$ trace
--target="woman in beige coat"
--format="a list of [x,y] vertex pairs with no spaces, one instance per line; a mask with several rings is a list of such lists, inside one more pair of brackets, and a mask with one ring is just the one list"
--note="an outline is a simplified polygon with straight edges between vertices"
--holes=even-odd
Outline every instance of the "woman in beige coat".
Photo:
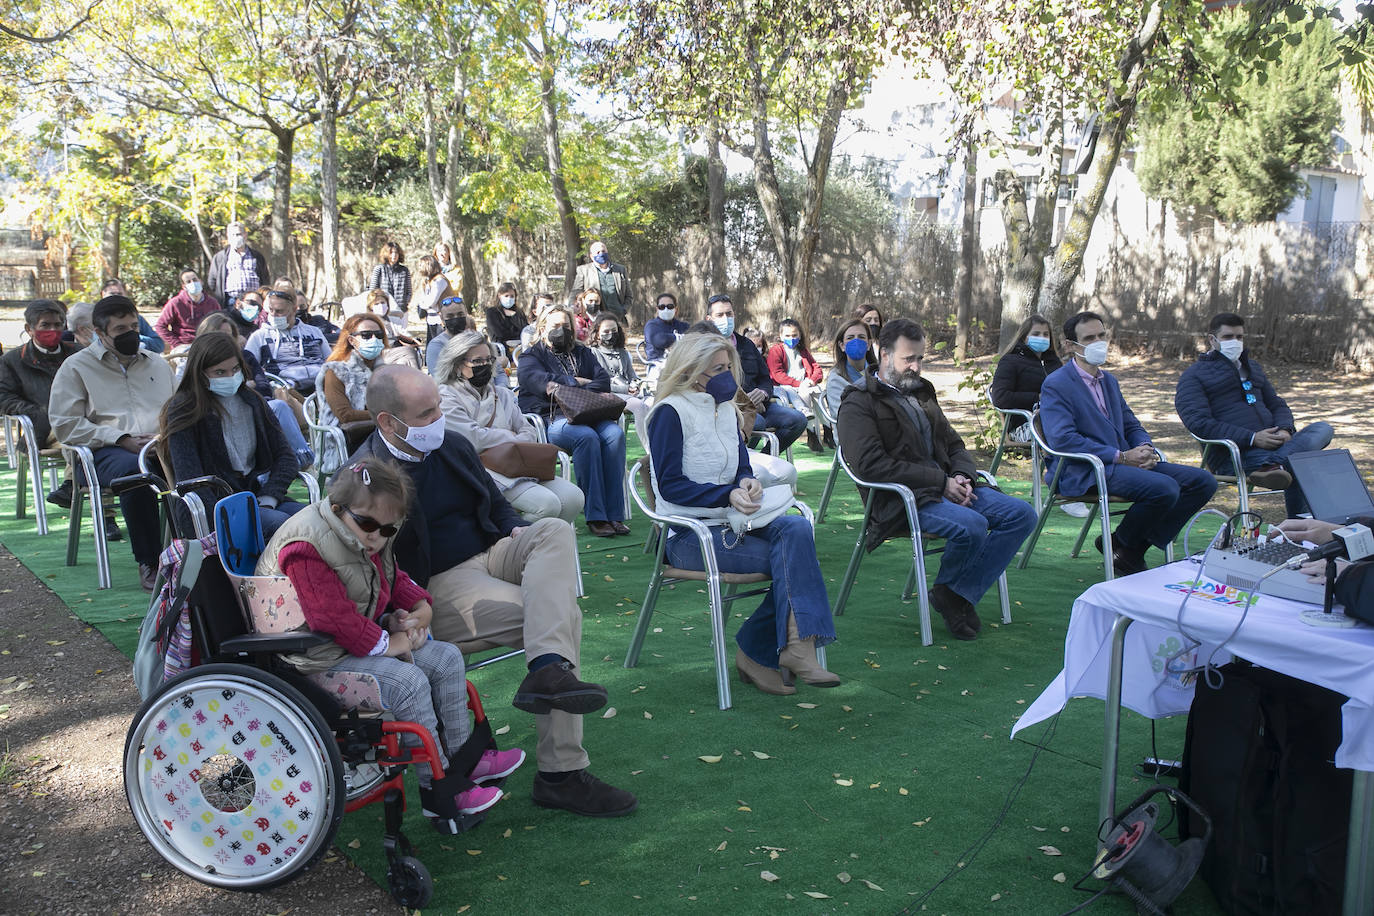
[[[481,332],[467,331],[459,334],[443,346],[437,365],[432,368],[433,376],[439,387],[446,428],[462,434],[479,454],[494,446],[514,441],[537,442],[537,436],[532,426],[524,420],[513,393],[509,389],[491,384],[494,368],[492,347]],[[581,514],[584,502],[582,491],[574,483],[558,477],[544,482],[530,477],[510,478],[488,469],[490,475],[506,499],[522,516],[531,521],[547,517],[557,517],[571,523]]]

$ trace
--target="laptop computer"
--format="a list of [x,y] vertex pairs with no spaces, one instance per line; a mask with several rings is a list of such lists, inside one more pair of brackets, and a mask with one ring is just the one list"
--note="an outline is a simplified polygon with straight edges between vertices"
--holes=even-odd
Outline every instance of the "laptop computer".
[[1356,518],[1374,516],[1374,501],[1349,451],[1345,449],[1328,449],[1293,454],[1289,460],[1295,480],[1301,487],[1313,517],[1323,521],[1344,525]]

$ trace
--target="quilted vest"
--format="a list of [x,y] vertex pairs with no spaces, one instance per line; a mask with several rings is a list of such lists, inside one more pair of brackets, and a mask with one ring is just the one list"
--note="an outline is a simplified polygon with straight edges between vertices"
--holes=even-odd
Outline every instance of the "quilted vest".
[[[712,396],[704,392],[682,392],[655,403],[655,410],[664,405],[674,408],[681,422],[683,437],[682,465],[685,476],[698,483],[722,485],[733,482],[738,471],[739,443],[740,432],[738,414],[732,403],[717,405]],[[655,476],[654,486],[658,509],[664,513],[703,518],[724,518],[728,508],[683,506],[667,501],[658,490],[658,482]]]
[[[292,543],[305,542],[310,543],[342,581],[358,613],[370,617],[376,604],[380,583],[376,568],[363,546],[331,508],[330,501],[326,498],[308,506],[288,519],[267,544],[256,571],[258,576],[284,576],[278,561],[280,551]],[[329,669],[349,653],[333,641],[300,653],[284,655],[283,659],[302,673],[312,673]],[[395,564],[390,542],[382,552],[382,565],[388,579],[394,582]]]

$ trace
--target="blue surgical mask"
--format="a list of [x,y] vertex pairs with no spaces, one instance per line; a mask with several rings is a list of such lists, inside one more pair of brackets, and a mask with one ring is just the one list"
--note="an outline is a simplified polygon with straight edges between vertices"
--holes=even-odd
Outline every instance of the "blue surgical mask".
[[193,297],[201,295],[203,288],[203,284],[198,279],[185,285],[186,292]]
[[279,331],[286,331],[289,327],[289,318],[286,316],[279,316],[273,315],[271,321],[273,328]]
[[1035,353],[1043,353],[1047,351],[1051,342],[1048,337],[1030,336],[1025,341],[1027,347]]
[[239,308],[239,313],[243,319],[250,322],[256,320],[260,311],[260,307],[255,305],[244,306]]
[[796,348],[799,344],[800,340],[799,337],[793,336],[783,337],[782,341],[787,348]]
[[243,382],[243,374],[240,370],[236,370],[230,377],[207,378],[207,387],[212,393],[222,397],[230,397],[237,393]]
[[854,338],[844,342],[844,351],[847,357],[852,361],[857,362],[866,358],[868,351],[868,341],[860,338]]
[[364,359],[372,360],[381,354],[384,348],[383,340],[375,338],[365,340],[355,348]]
[[731,372],[725,371],[710,378],[704,387],[705,392],[711,395],[717,404],[721,404],[731,401],[735,396],[738,386]]
[[733,334],[735,326],[735,320],[733,316],[727,316],[718,319],[714,319],[713,322],[721,334],[728,337]]
[[599,265],[606,265],[609,261],[608,253],[602,252],[593,256],[593,260]]

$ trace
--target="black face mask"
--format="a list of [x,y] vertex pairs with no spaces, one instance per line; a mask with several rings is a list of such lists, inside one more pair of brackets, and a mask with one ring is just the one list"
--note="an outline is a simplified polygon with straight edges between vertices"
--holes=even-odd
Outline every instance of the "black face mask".
[[572,351],[575,339],[570,328],[564,325],[559,325],[548,332],[546,336],[550,347],[558,352],[567,353]]
[[472,385],[479,389],[484,388],[491,380],[493,373],[493,366],[490,364],[486,365],[472,367],[472,375],[469,380]]
[[446,330],[450,335],[455,336],[466,330],[466,316],[461,316],[452,317],[443,319],[443,324]]
[[141,343],[140,335],[137,329],[132,329],[111,338],[114,349],[123,356],[132,356],[138,353]]
[[605,333],[600,334],[600,342],[603,348],[610,349],[618,349],[623,346],[624,341],[623,334],[617,330],[613,332]]

